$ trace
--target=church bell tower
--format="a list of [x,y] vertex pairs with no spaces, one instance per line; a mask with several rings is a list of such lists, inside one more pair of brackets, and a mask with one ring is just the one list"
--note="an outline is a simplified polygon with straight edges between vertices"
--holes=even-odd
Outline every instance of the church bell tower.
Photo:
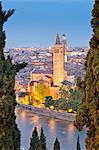
[[61,82],[64,80],[65,74],[64,68],[65,56],[65,50],[63,42],[61,44],[60,39],[58,33],[57,33],[56,37],[56,41],[54,46],[53,49],[53,81],[54,85],[61,86]]

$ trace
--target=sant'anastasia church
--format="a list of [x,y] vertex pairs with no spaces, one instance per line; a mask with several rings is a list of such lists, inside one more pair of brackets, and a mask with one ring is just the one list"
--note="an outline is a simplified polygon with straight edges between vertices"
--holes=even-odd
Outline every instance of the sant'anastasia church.
[[71,84],[68,79],[67,72],[65,69],[64,65],[66,61],[67,48],[66,39],[65,35],[62,36],[62,40],[61,42],[58,34],[56,36],[56,40],[55,44],[51,50],[52,50],[52,62],[47,62],[48,67],[46,68],[48,69],[35,69],[35,70],[31,72],[31,81],[29,82],[28,89],[31,94],[32,92],[32,95],[35,95],[35,88],[39,82],[43,82],[49,86],[50,92],[50,96],[51,96],[55,99],[59,98],[59,88],[63,85],[61,84],[66,84],[64,83],[71,85]]

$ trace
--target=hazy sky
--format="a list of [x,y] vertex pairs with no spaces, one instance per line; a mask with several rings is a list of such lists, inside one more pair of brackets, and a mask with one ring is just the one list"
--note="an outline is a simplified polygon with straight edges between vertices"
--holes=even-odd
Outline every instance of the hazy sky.
[[90,37],[91,39],[92,31],[90,23],[91,17],[91,13],[93,6],[93,4],[94,0],[2,0],[4,10],[8,10],[9,8],[13,8],[17,11],[15,13],[9,20],[5,25],[5,27],[7,39],[6,47],[34,47],[34,46],[38,47],[39,46],[44,47],[55,44],[55,36],[57,32],[60,34],[60,37],[64,32],[66,35],[68,46],[88,46],[89,41]]

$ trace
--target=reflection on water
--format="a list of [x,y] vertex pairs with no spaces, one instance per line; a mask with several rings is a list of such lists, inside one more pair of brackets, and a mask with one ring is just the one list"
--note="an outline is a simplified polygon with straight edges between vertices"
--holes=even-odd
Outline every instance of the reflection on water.
[[22,111],[20,114],[20,118],[21,118],[23,123],[25,123],[26,119],[26,111]]
[[32,125],[34,123],[39,123],[39,116],[36,115],[31,118],[32,122],[31,121]]
[[68,132],[72,134],[73,133],[75,128],[73,124],[69,124],[67,127]]
[[41,116],[37,114],[34,114],[27,110],[20,108],[16,108],[17,121],[19,129],[21,130],[21,146],[25,148],[25,150],[28,150],[30,142],[30,138],[32,134],[32,132],[35,126],[37,126],[38,132],[40,135],[40,131],[41,127],[43,127],[45,135],[47,139],[47,144],[48,150],[53,150],[53,145],[56,137],[58,137],[59,140],[61,145],[61,150],[76,150],[76,144],[78,133],[80,137],[80,145],[81,143],[82,150],[85,150],[84,142],[85,136],[85,131],[83,131],[79,133],[73,125],[73,123],[71,122],[59,120],[53,118],[49,118],[44,116]]
[[54,136],[56,133],[56,123],[55,119],[51,118],[48,122],[48,126],[49,128],[50,134]]
[[67,136],[68,140],[73,140],[73,135],[75,128],[73,124],[69,124],[67,127],[67,129],[66,128],[65,131],[66,133],[66,129],[68,132],[68,135]]

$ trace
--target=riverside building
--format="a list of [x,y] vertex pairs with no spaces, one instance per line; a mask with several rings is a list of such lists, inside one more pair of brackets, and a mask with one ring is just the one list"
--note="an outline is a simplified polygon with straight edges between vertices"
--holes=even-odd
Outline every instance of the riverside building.
[[[71,78],[73,82],[73,76],[69,76],[67,71],[65,69],[65,62],[67,62],[67,49],[66,38],[64,34],[62,37],[62,41],[60,41],[60,38],[58,34],[57,33],[55,44],[52,49],[52,54],[51,58],[53,58],[49,61],[41,62],[36,62],[35,65],[39,66],[31,72],[31,79],[28,85],[28,91],[31,93],[34,98],[35,96],[35,89],[37,85],[41,82],[42,82],[48,86],[49,88],[49,95],[45,95],[47,96],[51,96],[55,99],[59,98],[59,88],[63,85],[61,84],[65,84],[71,86],[72,86],[71,80]],[[39,67],[40,66],[42,67]]]

